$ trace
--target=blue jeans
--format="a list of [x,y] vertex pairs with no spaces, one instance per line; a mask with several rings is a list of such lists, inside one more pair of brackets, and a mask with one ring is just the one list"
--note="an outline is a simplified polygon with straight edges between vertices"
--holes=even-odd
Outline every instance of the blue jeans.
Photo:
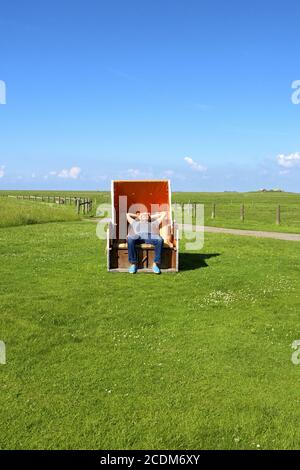
[[140,236],[128,236],[127,240],[128,244],[128,259],[131,264],[137,264],[137,255],[136,246],[142,243],[151,244],[154,246],[155,253],[154,262],[160,264],[161,260],[162,250],[164,241],[159,235],[143,234]]

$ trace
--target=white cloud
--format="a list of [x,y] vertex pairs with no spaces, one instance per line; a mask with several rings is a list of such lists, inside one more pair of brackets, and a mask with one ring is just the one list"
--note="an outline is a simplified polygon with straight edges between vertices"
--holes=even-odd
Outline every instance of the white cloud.
[[153,174],[151,170],[146,171],[134,168],[131,168],[122,173],[122,178],[123,176],[125,177],[141,179],[149,179],[153,177]]
[[58,175],[58,177],[65,178],[77,179],[79,176],[81,172],[81,169],[82,168],[74,166],[76,167],[73,167],[68,170],[65,169],[61,171]]
[[63,169],[57,172],[56,171],[52,171],[48,174],[51,176],[56,176],[60,178],[69,179],[77,179],[79,176],[81,172],[81,168],[79,167],[74,166],[69,169]]
[[198,163],[191,158],[189,157],[185,157],[184,159],[187,164],[195,171],[201,172],[205,172],[207,169],[206,167]]
[[5,166],[0,166],[0,178],[3,178],[5,174],[5,170],[4,172],[5,169]]
[[128,169],[127,172],[128,175],[132,177],[136,177],[140,176],[142,172],[138,169]]
[[277,156],[277,161],[279,165],[280,166],[286,168],[291,168],[295,167],[300,166],[300,154],[299,152],[295,152],[287,155],[283,154],[281,154]]

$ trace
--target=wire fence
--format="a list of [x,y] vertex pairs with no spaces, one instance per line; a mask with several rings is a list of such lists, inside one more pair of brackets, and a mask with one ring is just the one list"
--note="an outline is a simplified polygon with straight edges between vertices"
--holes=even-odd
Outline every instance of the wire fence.
[[39,202],[56,204],[63,205],[74,205],[78,214],[82,213],[86,214],[90,213],[93,209],[93,203],[92,199],[79,197],[73,196],[75,197],[44,195],[40,196],[36,195],[9,195],[9,194],[5,196],[8,198],[13,198],[19,200],[23,200]]
[[[204,218],[206,226],[210,224],[215,225],[219,223],[222,225],[226,224],[251,225],[289,226],[300,229],[300,204],[272,204],[248,203],[244,204],[234,203],[215,203],[207,204],[204,204]],[[196,216],[196,207],[199,203],[191,202],[187,204],[179,203],[175,203],[175,214],[179,210],[195,220]]]

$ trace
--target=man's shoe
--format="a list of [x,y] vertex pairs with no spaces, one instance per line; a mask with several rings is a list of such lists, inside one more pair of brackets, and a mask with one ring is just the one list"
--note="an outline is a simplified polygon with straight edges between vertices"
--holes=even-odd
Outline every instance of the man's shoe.
[[129,267],[128,272],[131,274],[135,274],[137,272],[137,268],[136,264],[133,264]]
[[153,272],[156,274],[160,274],[161,272],[159,267],[155,264],[154,264],[152,268]]

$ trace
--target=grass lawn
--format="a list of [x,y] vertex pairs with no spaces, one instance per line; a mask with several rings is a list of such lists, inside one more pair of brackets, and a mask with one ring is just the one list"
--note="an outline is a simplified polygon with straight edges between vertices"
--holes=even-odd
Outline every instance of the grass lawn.
[[[219,193],[173,192],[172,197],[172,202],[185,203],[199,203],[204,204],[205,212],[205,224],[211,226],[232,228],[300,233],[300,194],[280,192],[249,192],[245,193],[225,192]],[[96,215],[96,209],[99,204],[106,203],[110,203],[110,193],[106,192],[79,191],[75,192],[69,191],[0,191],[0,196],[14,195],[61,196],[73,197],[74,196],[91,198],[93,201],[93,212],[89,215]],[[276,211],[279,204],[281,207],[281,225],[276,225]],[[245,210],[245,218],[244,222],[240,220],[240,214],[241,204],[244,204]],[[212,220],[211,216],[213,203],[216,205],[216,218]]]
[[93,448],[97,449],[174,448],[183,449],[298,448],[300,440],[300,409],[299,404],[300,368],[291,363],[291,341],[300,338],[299,318],[300,310],[300,245],[290,242],[208,234],[202,253],[181,253],[181,272],[170,276],[111,274],[106,272],[104,242],[96,239],[94,224],[82,221],[0,228],[0,339],[6,342],[8,364],[0,366],[0,448]]
[[0,198],[0,227],[16,226],[37,224],[40,223],[65,221],[78,220],[77,214],[73,207],[67,206],[59,206],[54,203],[48,204],[26,201],[22,201],[11,198]]

